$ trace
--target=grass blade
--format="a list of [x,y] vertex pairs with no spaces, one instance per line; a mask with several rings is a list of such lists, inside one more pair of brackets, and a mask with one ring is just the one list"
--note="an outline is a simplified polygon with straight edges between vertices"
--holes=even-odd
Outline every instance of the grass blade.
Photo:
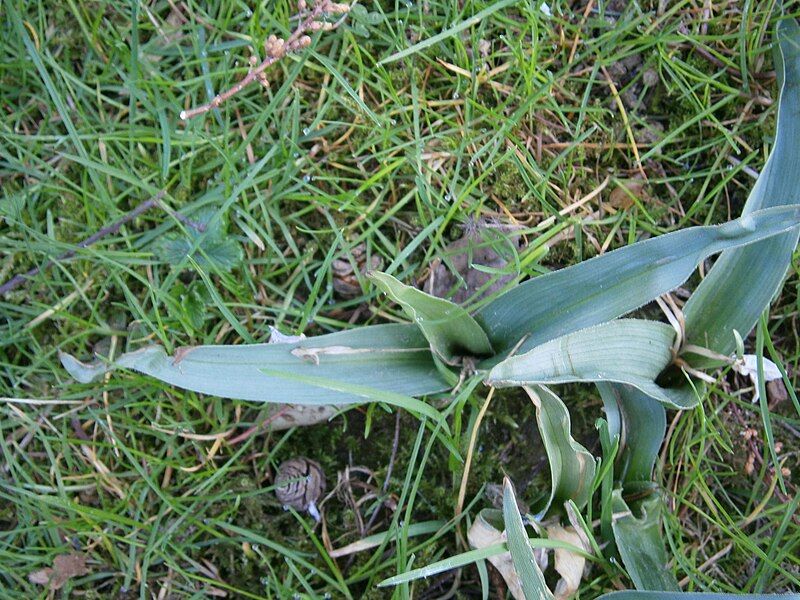
[[285,381],[317,389],[319,394],[334,392],[349,395],[351,404],[354,400],[361,402],[382,402],[427,416],[441,424],[448,434],[450,433],[448,427],[441,414],[435,409],[424,402],[412,397],[394,392],[390,390],[381,389],[361,384],[342,381],[341,377],[336,379],[305,374],[290,373],[285,370],[261,368],[260,372],[277,381]]
[[510,479],[506,477],[504,481],[503,513],[509,548],[515,568],[519,577],[526,600],[553,600],[553,596],[548,588],[541,570],[537,564],[532,548],[528,540]]
[[787,490],[785,481],[775,447],[775,440],[770,413],[769,403],[766,388],[766,382],[764,374],[764,339],[767,333],[767,315],[763,313],[757,325],[756,336],[756,346],[757,378],[756,389],[759,399],[759,409],[766,439],[766,445],[781,490],[786,495]]
[[452,569],[459,568],[501,553],[506,551],[505,544],[500,543],[488,547],[466,552],[432,564],[425,567],[417,568],[395,576],[386,579],[378,583],[379,587],[398,585],[411,581],[425,577],[429,577]]
[[[651,479],[653,468],[666,432],[666,412],[664,406],[639,390],[632,386],[617,383],[597,382],[597,387],[602,398],[611,436],[618,434],[620,442],[616,463],[617,479],[626,483],[642,483],[648,487],[652,486]],[[626,485],[626,491],[630,491]]]
[[[329,554],[331,558],[337,558],[350,555],[377,547],[386,541],[390,541],[394,540],[397,534],[397,529],[393,527],[388,530],[368,536],[342,547],[332,550]],[[410,537],[432,534],[443,529],[448,523],[440,521],[426,521],[412,524],[408,526],[407,536]]]
[[421,51],[443,40],[458,34],[462,31],[479,23],[497,11],[504,9],[514,4],[519,0],[501,0],[467,19],[445,30],[438,34],[417,43],[378,62],[378,66],[391,63]]

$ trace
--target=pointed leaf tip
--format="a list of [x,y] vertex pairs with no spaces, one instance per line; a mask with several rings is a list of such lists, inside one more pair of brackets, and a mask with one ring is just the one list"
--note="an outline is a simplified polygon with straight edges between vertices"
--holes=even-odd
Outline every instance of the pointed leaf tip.
[[65,370],[76,380],[81,383],[89,383],[97,379],[108,371],[107,365],[98,361],[91,363],[86,363],[78,360],[73,356],[59,350],[58,355],[60,361]]
[[690,386],[666,388],[655,383],[656,379],[672,362],[672,345],[675,333],[671,326],[660,322],[637,319],[619,319],[577,331],[544,343],[522,354],[508,358],[493,367],[486,380],[488,384],[498,387],[525,385],[546,385],[564,383],[610,381],[632,385],[647,395],[672,408],[683,409],[693,407],[699,400]]

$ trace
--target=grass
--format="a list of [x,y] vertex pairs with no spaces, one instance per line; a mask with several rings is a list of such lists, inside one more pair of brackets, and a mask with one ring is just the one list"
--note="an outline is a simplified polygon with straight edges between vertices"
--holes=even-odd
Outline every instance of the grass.
[[[73,383],[58,363],[57,349],[81,356],[118,354],[147,338],[168,346],[265,341],[271,324],[288,333],[315,334],[401,318],[399,311],[362,280],[362,295],[347,299],[334,291],[331,264],[362,244],[404,282],[419,281],[466,224],[493,218],[518,224],[528,243],[512,261],[519,279],[540,274],[648,236],[736,217],[770,148],[777,92],[768,42],[778,11],[773,1],[590,2],[590,10],[560,1],[533,3],[432,0],[364,3],[339,30],[317,34],[308,53],[287,58],[267,71],[269,90],[253,85],[213,112],[184,124],[178,112],[204,103],[245,75],[250,47],[261,48],[268,34],[287,34],[296,7],[290,2],[24,2],[5,0],[0,25],[1,281],[64,253],[162,189],[167,210],[152,209],[118,232],[44,271],[0,300],[0,499],[0,595],[48,596],[27,577],[69,551],[85,552],[89,574],[70,580],[63,589],[77,597],[202,597],[223,591],[231,597],[437,597],[451,590],[461,598],[480,597],[479,573],[473,566],[391,591],[374,587],[382,579],[460,551],[454,514],[464,450],[486,390],[464,391],[452,407],[449,436],[402,412],[394,453],[395,416],[381,406],[355,408],[322,426],[252,436],[238,444],[214,443],[229,428],[240,432],[265,418],[262,405],[197,396],[121,371],[91,386]],[[760,408],[734,374],[722,373],[700,407],[672,418],[656,476],[669,498],[665,534],[684,589],[745,592],[800,590],[800,523],[797,518],[800,420],[790,400],[769,405],[771,429],[786,476],[786,491],[775,485]],[[494,398],[479,433],[464,515],[487,505],[483,487],[510,474],[522,499],[535,504],[549,480],[530,405],[521,393],[504,391]],[[279,462],[299,453],[320,461],[336,493],[324,504],[325,528],[278,506],[269,484]],[[798,262],[766,322],[765,335],[794,383],[798,375]],[[595,419],[601,415],[598,395],[572,385],[562,391],[579,439],[599,455]],[[333,561],[325,551],[354,541],[377,509],[369,534],[396,527],[396,539],[370,551]],[[605,564],[593,567],[581,586],[581,598],[631,584],[620,568]],[[407,536],[410,525],[434,519],[446,522],[434,535]],[[209,223],[200,235],[172,213]],[[581,205],[574,204],[604,184],[604,190]],[[785,3],[785,14],[800,14],[795,3]]]

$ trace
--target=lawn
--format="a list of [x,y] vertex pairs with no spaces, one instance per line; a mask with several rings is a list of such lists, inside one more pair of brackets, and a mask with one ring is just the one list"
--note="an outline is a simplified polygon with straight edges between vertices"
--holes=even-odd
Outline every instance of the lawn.
[[[192,393],[128,370],[116,370],[91,383],[77,383],[63,367],[58,353],[108,361],[154,342],[173,352],[184,345],[265,343],[272,335],[319,335],[371,324],[406,322],[404,312],[364,274],[378,267],[404,282],[442,295],[464,278],[483,303],[511,285],[658,235],[737,218],[774,143],[778,89],[772,41],[778,19],[800,16],[798,3],[768,0],[526,1],[368,0],[335,17],[283,56],[272,35],[287,39],[314,5],[285,1],[155,0],[148,2],[4,0],[0,9],[0,479],[0,597],[153,598],[480,598],[488,581],[492,598],[506,598],[506,583],[495,570],[471,564],[392,587],[377,587],[386,579],[470,550],[465,535],[481,509],[499,505],[498,491],[507,474],[523,506],[540,507],[550,492],[550,473],[533,406],[520,388],[499,389],[488,403],[487,388],[467,376],[454,394],[435,394],[426,401],[449,414],[447,431],[412,412],[387,403],[353,404],[312,426],[282,427],[276,406]],[[708,371],[712,379],[695,409],[667,412],[667,431],[653,474],[666,502],[661,534],[671,570],[684,590],[762,593],[800,591],[800,416],[794,395],[774,384],[759,404],[751,381],[728,368]],[[744,339],[745,349],[780,362],[794,385],[800,375],[798,251],[786,279],[759,331]],[[318,501],[321,522],[302,510],[285,510],[274,494],[278,465],[299,455],[318,462],[328,486]],[[570,410],[573,436],[597,457],[603,453],[603,404],[594,387],[571,384],[554,387]],[[583,599],[634,586],[623,564],[605,549],[590,559],[577,593]],[[255,81],[210,110],[194,113],[268,57],[265,42],[276,58]],[[680,307],[711,265],[709,260],[672,297]],[[583,517],[600,540],[600,492]],[[655,302],[635,314],[666,320]],[[376,544],[351,551],[351,544],[374,534]]]

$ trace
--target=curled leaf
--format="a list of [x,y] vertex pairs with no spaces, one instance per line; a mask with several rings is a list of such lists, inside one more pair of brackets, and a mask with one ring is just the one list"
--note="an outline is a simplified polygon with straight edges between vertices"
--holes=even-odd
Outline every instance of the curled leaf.
[[663,405],[633,386],[616,383],[598,382],[597,386],[603,402],[611,437],[619,435],[619,446],[615,469],[616,479],[625,482],[626,486],[630,483],[650,486],[652,471],[666,432],[666,411]]
[[621,490],[615,490],[612,495],[612,508],[613,512],[612,525],[615,540],[626,569],[637,590],[649,590],[680,591],[679,586],[674,574],[668,566],[668,560],[660,528],[660,518],[664,500],[657,494],[640,503],[641,516],[635,516],[623,498]]
[[435,352],[448,364],[457,364],[462,356],[488,356],[493,354],[493,350],[485,332],[463,308],[445,299],[432,296],[415,288],[403,284],[389,274],[378,272],[372,272],[368,276],[390,298],[399,304],[410,318],[417,324]]

